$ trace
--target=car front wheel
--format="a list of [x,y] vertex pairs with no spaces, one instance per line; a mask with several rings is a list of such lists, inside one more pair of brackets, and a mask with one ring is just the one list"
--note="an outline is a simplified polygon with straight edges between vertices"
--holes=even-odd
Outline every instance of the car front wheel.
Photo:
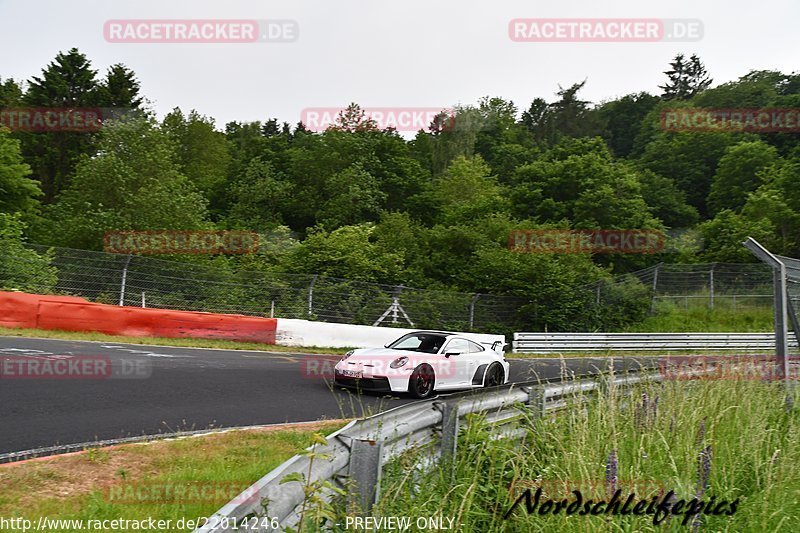
[[414,397],[420,399],[425,399],[433,395],[435,382],[435,377],[434,372],[431,366],[427,364],[421,364],[412,373],[409,380],[409,393]]

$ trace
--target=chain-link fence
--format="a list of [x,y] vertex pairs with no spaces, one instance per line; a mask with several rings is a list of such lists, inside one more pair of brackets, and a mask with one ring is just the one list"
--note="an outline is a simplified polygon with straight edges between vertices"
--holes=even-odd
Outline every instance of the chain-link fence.
[[14,288],[31,292],[76,295],[97,302],[109,304],[316,320],[341,323],[489,332],[534,331],[617,331],[667,307],[688,308],[699,306],[738,311],[772,306],[772,279],[770,269],[762,264],[660,264],[638,271],[575,288],[567,287],[533,300],[511,296],[440,291],[363,282],[318,275],[275,273],[259,271],[233,271],[225,261],[213,266],[158,259],[153,257],[29,245],[28,249],[43,257],[0,254],[0,288]]
[[[686,309],[700,306],[721,310],[742,311],[756,307],[771,308],[773,304],[773,282],[771,270],[762,263],[738,263],[674,264],[662,263],[639,271],[614,278],[613,284],[618,285],[626,279],[635,279],[649,290],[650,312],[657,312],[660,307],[671,306]],[[587,285],[585,289],[595,292],[595,300],[598,305],[610,304],[606,297],[608,282],[604,281]]]
[[[34,276],[19,285],[32,292],[75,295],[106,304],[306,319],[340,323],[481,331],[510,331],[524,323],[521,310],[526,300],[517,297],[417,289],[399,286],[363,282],[318,275],[239,271],[137,255],[124,255],[75,249],[27,245],[33,250],[47,258],[56,275],[41,283]],[[19,263],[22,270],[26,270],[24,262],[35,262],[29,258],[4,258]]]

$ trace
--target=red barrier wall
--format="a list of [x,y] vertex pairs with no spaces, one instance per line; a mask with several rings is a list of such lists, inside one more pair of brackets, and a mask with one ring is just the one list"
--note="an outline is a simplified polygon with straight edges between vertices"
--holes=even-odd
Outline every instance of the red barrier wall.
[[275,344],[277,319],[235,315],[117,306],[93,303],[82,298],[58,296],[39,295],[11,292],[0,292],[0,326],[11,327],[53,329],[72,331],[93,331],[126,336],[184,337],[234,340]]

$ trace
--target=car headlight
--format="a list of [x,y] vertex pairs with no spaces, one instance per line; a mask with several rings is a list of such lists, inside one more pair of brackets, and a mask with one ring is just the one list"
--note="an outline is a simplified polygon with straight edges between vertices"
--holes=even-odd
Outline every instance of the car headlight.
[[346,360],[347,359],[352,355],[354,354],[354,350],[350,350],[352,351],[349,351],[343,356],[342,361]]
[[395,369],[403,367],[408,362],[409,358],[404,356],[403,356],[396,359],[390,363],[390,368]]

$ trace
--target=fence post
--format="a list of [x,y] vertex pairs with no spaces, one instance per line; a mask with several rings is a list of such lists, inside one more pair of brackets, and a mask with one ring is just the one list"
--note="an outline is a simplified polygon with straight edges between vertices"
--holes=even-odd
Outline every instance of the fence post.
[[354,483],[349,492],[349,498],[351,505],[355,504],[360,512],[365,513],[370,512],[373,506],[379,499],[381,472],[381,466],[383,447],[381,441],[354,439],[351,445],[348,472],[351,479]]
[[274,318],[274,315],[275,303],[273,299],[271,302],[270,314],[270,318]]
[[654,310],[654,303],[656,298],[659,268],[664,263],[660,263],[655,266],[653,277],[652,290],[651,304],[650,309],[650,313],[652,314]]
[[469,328],[471,331],[474,327],[474,313],[475,305],[480,297],[480,293],[476,293],[473,297],[470,303],[469,314]]
[[773,271],[774,275],[775,312],[776,344],[776,358],[781,376],[785,381],[788,387],[789,381],[789,370],[787,353],[788,351],[787,340],[787,320],[788,316],[787,299],[786,266],[781,262]]
[[712,263],[712,265],[710,271],[710,306],[713,310],[714,306],[714,271],[716,264],[717,263]]
[[128,268],[131,258],[131,254],[128,254],[126,257],[122,272],[121,280],[120,295],[119,302],[119,306],[124,306],[124,302],[126,283],[127,272]]
[[600,305],[601,293],[601,286],[599,281],[598,283],[596,293],[596,305],[598,306]]
[[313,293],[313,289],[318,276],[317,274],[313,274],[311,282],[309,286],[308,301],[308,316],[310,320],[312,316]]
[[142,290],[141,297],[141,306],[142,308],[146,308],[145,292],[143,291]]

